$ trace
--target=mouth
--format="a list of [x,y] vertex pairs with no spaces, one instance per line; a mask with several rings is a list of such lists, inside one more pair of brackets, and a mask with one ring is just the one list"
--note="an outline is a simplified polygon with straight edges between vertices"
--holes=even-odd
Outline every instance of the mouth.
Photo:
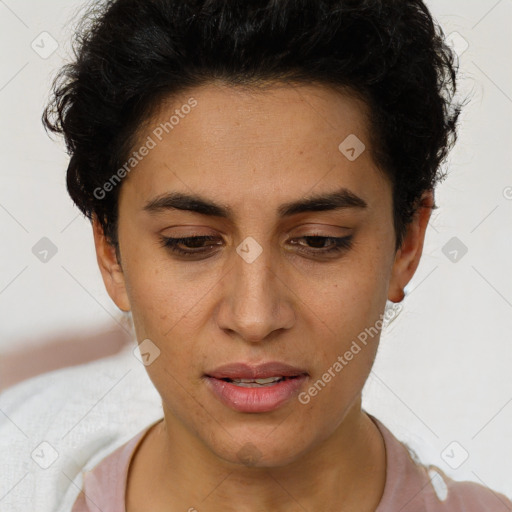
[[208,388],[222,404],[238,412],[253,413],[271,412],[283,406],[299,393],[300,388],[304,386],[309,377],[308,372],[303,369],[276,362],[272,362],[254,366],[244,363],[238,363],[226,365],[209,372],[204,375]]
[[237,386],[242,387],[252,388],[257,387],[268,387],[273,386],[277,384],[282,381],[295,379],[299,378],[299,374],[295,376],[286,377],[284,376],[279,376],[271,377],[260,379],[235,379],[225,378],[219,379]]

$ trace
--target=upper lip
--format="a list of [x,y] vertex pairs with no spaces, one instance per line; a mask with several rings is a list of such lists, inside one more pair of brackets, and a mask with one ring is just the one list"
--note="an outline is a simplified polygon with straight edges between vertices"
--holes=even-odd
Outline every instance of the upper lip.
[[305,369],[292,366],[284,363],[276,362],[268,362],[257,365],[253,365],[246,363],[232,363],[223,365],[211,371],[206,373],[206,376],[221,379],[225,378],[236,379],[262,379],[272,377],[289,377],[301,375],[308,375]]

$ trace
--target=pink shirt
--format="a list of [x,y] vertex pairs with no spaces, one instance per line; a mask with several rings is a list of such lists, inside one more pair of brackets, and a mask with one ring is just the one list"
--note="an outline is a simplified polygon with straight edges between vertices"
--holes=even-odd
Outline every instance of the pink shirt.
[[[383,437],[386,451],[386,481],[383,495],[375,512],[512,512],[512,501],[505,496],[479,484],[471,482],[459,482],[451,479],[435,466],[425,466],[418,464],[412,459],[408,450],[377,418],[369,415],[379,429]],[[92,470],[84,473],[83,488],[74,504],[72,512],[125,512],[125,495],[128,470],[134,452],[150,428],[161,420],[149,426],[105,458]]]

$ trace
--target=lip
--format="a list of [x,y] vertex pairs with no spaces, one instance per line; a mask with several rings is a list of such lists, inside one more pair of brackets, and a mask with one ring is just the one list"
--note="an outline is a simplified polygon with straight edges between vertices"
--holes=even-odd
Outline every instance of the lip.
[[308,375],[305,369],[292,366],[281,362],[272,361],[257,365],[251,365],[247,363],[232,363],[221,366],[204,374],[208,377],[212,377],[218,379],[228,378],[233,379],[262,379],[276,376],[289,377],[304,375]]
[[[273,411],[282,406],[297,394],[309,377],[309,375],[304,369],[277,362],[270,362],[254,366],[244,363],[234,363],[221,366],[205,374],[207,386],[217,399],[226,406],[239,412],[252,413],[261,413]],[[268,386],[254,387],[242,387],[221,379],[262,379],[271,377],[288,377],[277,383]]]

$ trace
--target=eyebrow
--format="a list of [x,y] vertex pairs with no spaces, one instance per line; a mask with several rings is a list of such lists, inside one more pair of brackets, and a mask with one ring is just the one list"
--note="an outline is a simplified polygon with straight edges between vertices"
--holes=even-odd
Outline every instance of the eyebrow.
[[[169,210],[179,210],[192,212],[207,216],[223,218],[233,221],[234,217],[232,208],[227,205],[216,203],[199,195],[194,195],[177,192],[170,192],[156,197],[148,201],[142,210],[152,213],[158,213]],[[278,216],[282,219],[301,213],[308,212],[343,210],[351,208],[360,209],[366,209],[369,205],[361,198],[346,188],[342,188],[334,192],[308,196],[302,199],[282,204],[277,209]]]

